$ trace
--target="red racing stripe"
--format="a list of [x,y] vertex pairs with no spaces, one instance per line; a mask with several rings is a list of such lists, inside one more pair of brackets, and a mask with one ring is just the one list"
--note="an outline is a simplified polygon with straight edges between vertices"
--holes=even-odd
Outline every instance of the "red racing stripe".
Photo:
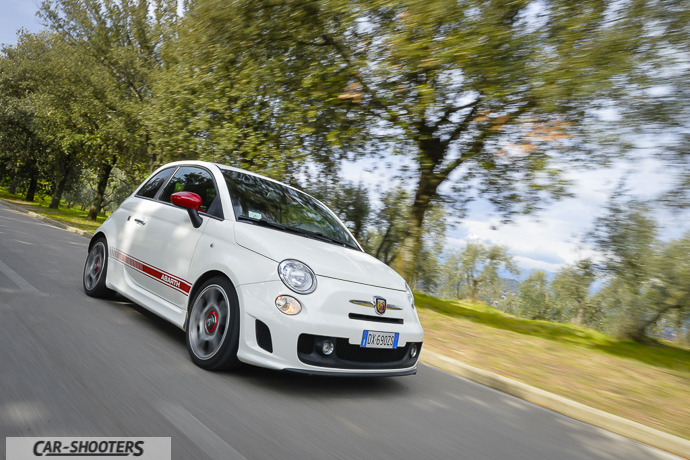
[[116,260],[153,279],[173,289],[186,295],[189,295],[192,285],[185,280],[174,275],[170,274],[131,256],[115,248],[110,248],[109,252],[112,259]]

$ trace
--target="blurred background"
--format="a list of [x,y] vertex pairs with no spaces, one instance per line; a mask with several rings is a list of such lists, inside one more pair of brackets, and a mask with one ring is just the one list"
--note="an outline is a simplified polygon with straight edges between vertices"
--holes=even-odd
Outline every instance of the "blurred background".
[[417,290],[443,298],[472,298],[525,318],[570,322],[641,340],[648,336],[688,342],[690,329],[688,204],[689,64],[688,10],[686,2],[622,1],[409,2],[121,1],[52,0],[40,3],[5,1],[0,69],[0,179],[7,193],[50,202],[49,207],[85,210],[90,221],[113,209],[152,171],[168,161],[199,158],[252,170],[301,188],[325,202],[338,214],[369,253],[397,269]]
[[[537,371],[523,371],[467,350],[506,346],[495,358],[508,357],[518,341],[536,338],[559,348],[550,375],[590,366],[605,352],[601,368],[620,366],[605,360],[618,355],[661,368],[661,373],[642,378],[676,390],[672,400],[646,399],[641,407],[665,405],[678,409],[677,417],[661,414],[650,423],[690,438],[687,413],[676,407],[688,394],[690,326],[690,154],[690,5],[684,0],[387,1],[49,0],[42,3],[2,1],[0,76],[0,198],[30,202],[93,229],[150,173],[170,160],[197,159],[245,168],[293,185],[322,200],[339,215],[368,253],[396,269],[418,293],[425,329],[439,350],[535,384],[576,391],[577,370],[570,381],[552,384]],[[618,411],[631,394],[601,397],[605,410]],[[580,348],[567,349],[569,341],[599,354],[579,363]],[[630,369],[630,383],[648,369]],[[619,376],[599,377],[614,387]],[[674,381],[658,380],[672,368]],[[592,389],[583,383],[582,394],[591,395]],[[547,349],[537,341],[526,347]]]

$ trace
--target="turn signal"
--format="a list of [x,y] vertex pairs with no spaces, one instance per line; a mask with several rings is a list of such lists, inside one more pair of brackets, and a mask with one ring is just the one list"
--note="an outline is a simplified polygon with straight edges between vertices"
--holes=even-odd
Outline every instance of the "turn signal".
[[275,303],[277,308],[283,313],[287,315],[295,315],[301,312],[302,306],[298,300],[290,296],[285,295],[281,295],[276,298]]

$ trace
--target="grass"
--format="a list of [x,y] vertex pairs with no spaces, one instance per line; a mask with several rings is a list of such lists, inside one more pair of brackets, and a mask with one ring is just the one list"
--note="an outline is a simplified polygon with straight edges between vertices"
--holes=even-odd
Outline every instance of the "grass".
[[648,346],[629,341],[620,341],[595,331],[570,325],[527,320],[511,316],[483,304],[463,301],[446,301],[416,293],[416,302],[425,332],[425,348],[454,358],[473,366],[494,372],[591,406],[685,438],[690,440],[690,350],[668,343]]
[[[528,320],[511,316],[481,303],[442,300],[421,294],[415,294],[419,315],[425,330],[425,348],[449,356],[476,367],[488,370],[611,413],[686,438],[690,438],[690,350],[668,343],[647,346],[631,341],[620,341],[595,331],[570,325]],[[0,188],[0,198],[61,222],[93,233],[105,218],[101,215],[95,223],[86,219],[87,212],[76,209],[48,209],[49,200],[27,204],[20,195],[12,195]]]
[[96,222],[87,219],[88,211],[83,211],[77,208],[67,209],[64,202],[61,203],[61,208],[57,209],[51,209],[48,207],[50,203],[50,196],[42,199],[38,198],[33,202],[29,202],[25,201],[23,196],[16,194],[10,194],[4,188],[0,188],[0,199],[7,201],[44,216],[55,220],[70,226],[78,228],[93,233],[106,218],[103,214],[99,214]]

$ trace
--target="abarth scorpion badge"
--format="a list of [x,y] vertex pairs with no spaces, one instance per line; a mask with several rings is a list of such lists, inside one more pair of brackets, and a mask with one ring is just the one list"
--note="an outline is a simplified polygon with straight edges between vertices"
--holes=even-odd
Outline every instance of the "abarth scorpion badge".
[[381,315],[385,313],[386,311],[386,299],[381,297],[375,296],[374,299],[375,309],[377,314]]

